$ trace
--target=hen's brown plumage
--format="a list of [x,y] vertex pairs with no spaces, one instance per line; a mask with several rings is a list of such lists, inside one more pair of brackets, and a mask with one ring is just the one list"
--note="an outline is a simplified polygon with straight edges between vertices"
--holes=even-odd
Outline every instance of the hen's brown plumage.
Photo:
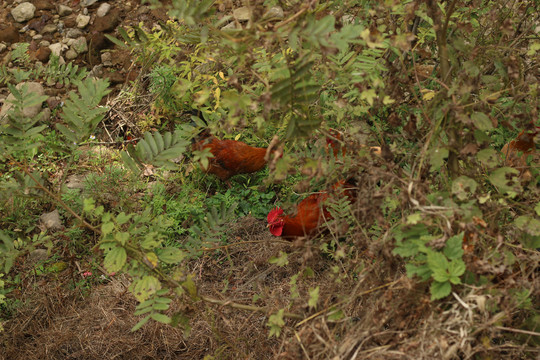
[[523,130],[517,137],[517,138],[504,145],[501,151],[505,159],[505,164],[516,168],[520,170],[520,175],[523,180],[527,181],[531,179],[532,175],[528,169],[527,162],[528,156],[534,154],[536,149],[536,145],[534,141],[535,137],[540,133],[540,127],[534,127],[534,130]]
[[[297,212],[295,216],[283,215],[283,210],[278,207],[272,210],[267,216],[268,226],[273,235],[289,239],[301,236],[311,235],[325,219],[328,220],[332,218],[330,214],[324,205],[329,195],[327,191],[310,195],[297,205]],[[332,186],[334,191],[339,191],[352,200],[354,200],[354,195],[351,189],[352,183],[344,181],[340,181]]]
[[210,136],[196,142],[192,146],[193,150],[202,150],[208,147],[213,155],[209,160],[209,167],[204,171],[218,176],[221,180],[226,181],[231,177],[238,174],[253,173],[262,169],[266,164],[265,156],[266,154],[266,148],[252,147],[240,141],[230,140],[220,140],[212,136]]

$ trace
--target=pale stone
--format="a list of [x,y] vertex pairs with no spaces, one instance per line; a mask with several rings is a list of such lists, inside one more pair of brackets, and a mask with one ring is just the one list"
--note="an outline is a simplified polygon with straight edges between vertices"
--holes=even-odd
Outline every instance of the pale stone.
[[32,3],[28,2],[24,2],[19,5],[10,11],[13,17],[17,22],[21,22],[21,23],[29,20],[33,18],[35,13],[36,8]]
[[96,12],[96,15],[99,17],[104,17],[109,11],[111,7],[111,5],[107,3],[102,3],[99,7]]
[[90,16],[79,14],[76,19],[77,27],[81,29],[87,26],[90,20]]

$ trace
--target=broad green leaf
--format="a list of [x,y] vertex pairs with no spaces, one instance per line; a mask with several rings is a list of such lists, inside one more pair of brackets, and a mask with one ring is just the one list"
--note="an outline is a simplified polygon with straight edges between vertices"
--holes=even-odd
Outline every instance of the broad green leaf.
[[140,246],[144,249],[149,250],[153,249],[157,247],[161,244],[161,240],[156,232],[150,232],[145,235],[143,239],[140,243]]
[[507,193],[510,197],[514,197],[523,190],[522,189],[519,179],[518,180],[519,171],[513,168],[509,167],[503,167],[495,170],[490,174],[489,179],[492,184],[497,187],[499,191],[503,193]]
[[114,236],[115,240],[121,244],[123,246],[126,244],[129,239],[130,235],[129,232],[116,232]]
[[449,281],[455,284],[461,284],[461,281],[459,277],[465,273],[466,267],[465,263],[460,259],[458,260],[452,260],[449,264],[448,270],[450,277]]
[[443,166],[445,158],[448,158],[449,153],[448,149],[441,147],[434,147],[430,149],[429,153],[430,165],[431,163],[430,171],[435,172],[433,171],[437,171]]
[[[140,173],[140,169],[137,164],[129,154],[129,153],[125,151],[121,151],[120,154],[121,158],[124,163],[133,173],[138,174]],[[130,146],[132,146],[131,143]]]
[[471,115],[471,118],[475,125],[479,130],[485,131],[492,130],[493,128],[493,124],[491,120],[486,114],[480,112],[476,112]]
[[448,281],[444,282],[440,282],[434,281],[433,282],[430,287],[431,296],[431,300],[436,300],[441,299],[449,295],[451,291],[451,285]]
[[432,277],[437,281],[443,282],[449,279],[448,269],[449,263],[445,255],[439,252],[435,251],[429,251],[427,255],[427,263],[429,267],[433,272]]
[[146,300],[160,289],[161,289],[161,284],[159,280],[153,276],[146,275],[140,279],[134,281],[130,287],[130,288],[136,299],[140,302],[142,302]]
[[146,253],[144,258],[143,259],[144,262],[153,269],[154,267],[155,269],[158,265],[158,259],[157,255],[153,252],[150,252]]
[[154,313],[150,315],[152,319],[161,323],[166,324],[170,324],[171,322],[171,318],[163,314],[159,313]]
[[157,249],[156,251],[159,259],[164,262],[168,264],[175,264],[180,262],[185,258],[186,254],[179,249],[177,248],[171,247],[167,247],[163,249]]
[[186,280],[182,282],[182,287],[188,292],[192,299],[196,300],[198,297],[197,289],[196,285],[191,276],[189,276]]
[[396,255],[399,255],[403,257],[408,257],[416,255],[419,251],[419,246],[411,241],[404,241],[404,242],[395,248],[393,249],[392,253]]
[[316,308],[317,302],[318,304],[319,294],[319,286],[315,287],[317,288],[311,289],[309,291],[309,295],[308,306],[311,308]]
[[66,269],[67,269],[68,265],[67,263],[63,261],[58,261],[60,262],[56,262],[49,266],[48,266],[46,270],[49,272],[53,273],[57,273],[61,272]]
[[519,216],[519,217],[515,219],[514,223],[516,227],[517,227],[521,230],[531,235],[536,236],[540,236],[540,220],[534,218],[530,216],[525,215],[523,216]]
[[122,247],[115,247],[110,251],[106,254],[104,261],[104,266],[110,273],[120,271],[125,264],[127,259],[127,255],[125,249]]
[[152,306],[148,306],[135,311],[134,314],[136,316],[143,315],[152,311],[154,311],[153,310]]
[[123,212],[122,212],[116,216],[116,223],[117,221],[118,225],[122,225],[126,223],[131,219],[132,215],[133,214],[129,214],[127,215]]
[[416,213],[407,216],[407,224],[415,225],[422,220],[422,214],[420,213]]
[[463,242],[464,232],[461,232],[461,233],[450,238],[446,241],[446,245],[444,249],[444,254],[450,259],[461,259],[463,255]]
[[540,202],[538,202],[535,207],[534,209],[537,215],[540,216]]
[[370,106],[373,106],[375,98],[376,100],[378,96],[375,90],[373,89],[369,89],[361,92],[360,97],[360,99],[367,101]]
[[158,153],[159,152],[157,142],[156,144],[155,137],[151,135],[153,134],[150,132],[146,132],[144,135],[144,137],[146,141],[146,143],[149,147],[153,156],[156,156]]
[[471,195],[475,193],[477,186],[477,182],[470,178],[466,176],[460,176],[452,182],[452,193],[460,200],[465,200],[471,197]]
[[91,198],[84,198],[83,201],[83,210],[85,213],[89,213],[93,211],[95,208],[95,200]]
[[331,309],[328,315],[327,319],[330,321],[338,321],[344,318],[345,314],[344,313],[341,309]]
[[479,151],[477,154],[477,159],[484,165],[490,168],[494,167],[499,163],[500,159],[496,150],[489,148],[488,149],[484,149]]
[[466,73],[471,77],[475,77],[479,75],[480,74],[480,70],[476,64],[472,61],[467,61],[463,63],[463,68],[464,68]]
[[[170,304],[172,301],[172,299],[164,297],[159,297],[155,299],[156,304],[157,303]],[[165,289],[162,289],[156,292],[157,295],[162,296],[166,295],[169,291],[166,287]]]
[[278,338],[281,332],[281,328],[285,325],[285,322],[283,318],[284,313],[284,309],[281,309],[275,314],[270,315],[267,325],[268,326],[270,327],[270,330],[269,337],[275,336]]
[[284,266],[288,264],[288,254],[282,251],[280,251],[279,257],[271,257],[269,261],[269,263],[273,264],[277,264],[279,266]]
[[139,329],[150,320],[150,315],[148,315],[138,322],[131,330],[133,332],[137,331]]
[[102,224],[101,229],[103,236],[104,236],[110,233],[114,230],[114,223],[110,222],[106,222]]
[[405,266],[407,274],[408,277],[413,278],[415,274],[416,275],[423,281],[427,280],[432,276],[432,272],[430,268],[425,264],[420,265],[416,265],[409,263],[408,262]]

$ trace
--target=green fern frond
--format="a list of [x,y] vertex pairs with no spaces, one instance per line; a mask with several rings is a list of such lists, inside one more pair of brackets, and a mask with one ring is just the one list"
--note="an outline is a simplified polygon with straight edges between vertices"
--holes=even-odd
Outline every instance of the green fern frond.
[[88,139],[98,125],[103,119],[105,114],[109,108],[98,106],[102,98],[109,92],[108,88],[108,81],[100,79],[94,80],[88,77],[86,80],[78,83],[78,87],[79,95],[71,90],[68,101],[66,100],[61,116],[65,124],[57,124],[57,129],[67,138],[70,143],[80,143]]

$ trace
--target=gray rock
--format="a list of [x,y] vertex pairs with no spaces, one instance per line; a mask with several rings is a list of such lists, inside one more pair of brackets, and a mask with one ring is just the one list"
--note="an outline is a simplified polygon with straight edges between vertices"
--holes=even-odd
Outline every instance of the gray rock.
[[53,54],[57,56],[61,56],[61,53],[68,48],[68,46],[64,44],[60,43],[57,43],[49,45],[49,47],[52,53]]
[[355,16],[350,14],[346,14],[341,17],[341,22],[345,25],[349,24],[353,24],[355,20]]
[[111,5],[107,3],[102,3],[99,7],[96,12],[96,14],[98,17],[102,17],[106,15],[109,11],[111,7]]
[[79,14],[76,19],[76,21],[77,27],[81,29],[87,26],[90,20],[90,16]]
[[99,64],[94,66],[88,75],[89,77],[100,78],[103,76],[103,64]]
[[105,66],[112,66],[112,56],[110,52],[104,52],[103,54],[102,52],[101,58],[102,64]]
[[282,8],[278,6],[275,6],[271,8],[264,14],[264,18],[277,19],[283,19],[284,17],[284,12]]
[[39,34],[35,34],[37,35],[32,36],[32,39],[38,41],[42,39],[43,37],[43,35]]
[[7,47],[5,44],[1,43],[0,44],[0,53],[4,51]]
[[86,175],[72,175],[67,178],[66,184],[67,188],[72,189],[80,189],[84,188],[84,181],[86,177]]
[[80,37],[74,40],[73,44],[71,46],[73,50],[77,52],[77,54],[81,54],[87,52],[88,50],[87,41],[85,37],[83,36]]
[[77,58],[78,54],[74,49],[68,49],[65,54],[65,58],[68,60],[72,60],[76,58]]
[[53,33],[57,31],[57,26],[53,24],[48,24],[44,26],[41,32],[44,34],[51,33]]
[[75,39],[79,37],[83,34],[81,30],[76,28],[71,28],[66,31],[66,36],[69,38]]
[[[27,93],[36,93],[39,95],[44,95],[44,91],[43,87],[40,83],[34,82],[22,82],[15,87],[20,90],[25,84],[27,87]],[[40,103],[33,106],[24,108],[23,111],[23,115],[26,117],[32,118],[36,116],[41,110],[42,103]],[[0,119],[3,119],[5,114],[10,110],[13,105],[9,102],[15,100],[15,97],[11,94],[6,98],[6,102],[5,104],[0,112]]]
[[59,230],[63,228],[63,226],[61,222],[58,210],[54,210],[54,211],[47,213],[41,215],[40,218],[41,221],[46,228],[54,231],[55,230]]
[[81,6],[90,6],[96,3],[99,0],[85,0],[81,1]]
[[[221,28],[221,29],[226,31],[227,30],[236,30],[237,28],[237,25],[235,21],[233,21],[229,23]],[[241,25],[240,27],[238,29],[241,29]]]
[[239,21],[248,21],[251,17],[251,12],[249,8],[244,6],[236,9],[233,12],[233,16]]
[[33,265],[37,263],[48,259],[48,255],[47,250],[43,249],[36,249],[32,251],[31,251],[29,255],[28,261]]
[[149,12],[150,10],[151,9],[147,6],[142,6],[138,8],[136,12],[137,15],[141,15]]
[[59,15],[62,16],[66,16],[71,14],[73,10],[72,11],[71,7],[64,5],[58,5],[57,10]]
[[115,150],[103,145],[96,145],[98,146],[93,146],[88,149],[87,155],[92,158],[98,157],[103,158],[113,158],[118,154]]
[[17,22],[21,22],[21,23],[29,20],[33,18],[35,13],[36,8],[32,3],[28,2],[24,2],[19,5],[10,11],[13,17]]
[[41,117],[40,121],[46,123],[48,123],[51,117],[51,110],[48,108],[43,108],[41,111],[40,115]]

